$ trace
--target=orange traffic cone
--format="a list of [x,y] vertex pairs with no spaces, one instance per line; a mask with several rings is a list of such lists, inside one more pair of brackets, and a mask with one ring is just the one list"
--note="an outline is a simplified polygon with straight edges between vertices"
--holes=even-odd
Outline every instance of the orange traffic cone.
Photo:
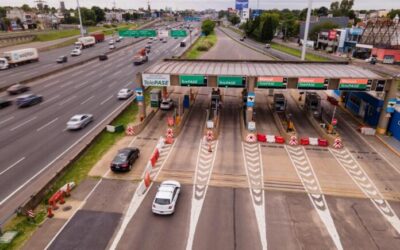
[[50,206],[48,206],[47,211],[47,217],[50,218],[54,217],[54,215],[52,211],[52,207]]

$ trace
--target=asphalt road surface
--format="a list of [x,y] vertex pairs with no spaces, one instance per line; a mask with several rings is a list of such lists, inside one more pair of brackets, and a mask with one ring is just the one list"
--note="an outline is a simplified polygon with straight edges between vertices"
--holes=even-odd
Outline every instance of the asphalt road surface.
[[[4,204],[18,191],[25,188],[32,177],[45,167],[52,169],[52,161],[69,149],[78,140],[83,137],[112,112],[122,105],[122,101],[116,100],[116,93],[120,88],[125,87],[135,88],[136,84],[134,81],[136,73],[143,70],[157,60],[177,54],[181,49],[179,45],[180,39],[170,39],[168,43],[155,42],[152,47],[152,51],[149,56],[150,61],[144,65],[138,66],[132,66],[132,57],[137,50],[145,45],[146,41],[126,48],[109,56],[109,60],[101,62],[96,60],[87,64],[68,70],[33,83],[31,92],[42,95],[45,100],[39,105],[22,109],[18,109],[14,106],[1,110],[0,148],[0,156],[2,160],[0,164],[0,209],[4,208]],[[89,113],[94,115],[94,122],[84,129],[72,132],[65,130],[66,123],[72,115],[80,113]],[[1,214],[7,216],[8,212]]]

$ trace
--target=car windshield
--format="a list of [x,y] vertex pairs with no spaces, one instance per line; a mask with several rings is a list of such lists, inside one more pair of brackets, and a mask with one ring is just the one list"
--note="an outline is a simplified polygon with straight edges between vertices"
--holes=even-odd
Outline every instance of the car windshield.
[[73,122],[77,122],[81,120],[78,118],[71,118],[72,119],[69,121]]
[[168,105],[170,103],[166,101],[163,101],[162,104],[164,105]]
[[156,204],[162,205],[166,205],[170,204],[170,200],[169,199],[161,198],[156,198],[155,201]]
[[118,153],[118,155],[116,155],[113,161],[115,163],[121,163],[126,161],[126,154],[124,153]]

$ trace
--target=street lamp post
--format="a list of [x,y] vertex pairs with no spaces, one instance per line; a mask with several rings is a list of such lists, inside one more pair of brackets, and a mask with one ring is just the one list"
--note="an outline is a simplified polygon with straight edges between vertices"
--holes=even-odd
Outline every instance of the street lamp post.
[[302,48],[301,60],[303,61],[305,60],[306,52],[306,47],[308,39],[308,34],[309,30],[310,20],[312,4],[312,0],[308,0],[308,6],[306,22],[305,26],[304,37],[303,41]]
[[84,33],[82,21],[80,9],[79,0],[77,0],[77,6],[79,18],[80,25],[80,29],[81,37],[85,36],[84,35]]

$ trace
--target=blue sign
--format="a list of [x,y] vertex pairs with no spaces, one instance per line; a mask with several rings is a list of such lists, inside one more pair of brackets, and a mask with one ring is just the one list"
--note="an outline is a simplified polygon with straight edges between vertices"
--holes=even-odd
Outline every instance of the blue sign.
[[395,98],[390,98],[388,101],[387,107],[386,108],[386,112],[389,113],[394,113],[396,105],[397,99]]
[[253,92],[249,92],[247,96],[247,107],[254,107],[255,97],[255,93]]
[[136,95],[136,99],[138,102],[142,102],[144,101],[143,90],[142,88],[136,88],[135,91]]
[[248,0],[236,0],[235,7],[236,10],[239,10],[248,9]]
[[255,10],[251,10],[251,18],[254,19],[259,16],[261,15],[262,11],[261,9],[253,9]]
[[184,18],[185,23],[186,22],[195,22],[193,21],[199,22],[200,21],[200,17],[186,16]]

